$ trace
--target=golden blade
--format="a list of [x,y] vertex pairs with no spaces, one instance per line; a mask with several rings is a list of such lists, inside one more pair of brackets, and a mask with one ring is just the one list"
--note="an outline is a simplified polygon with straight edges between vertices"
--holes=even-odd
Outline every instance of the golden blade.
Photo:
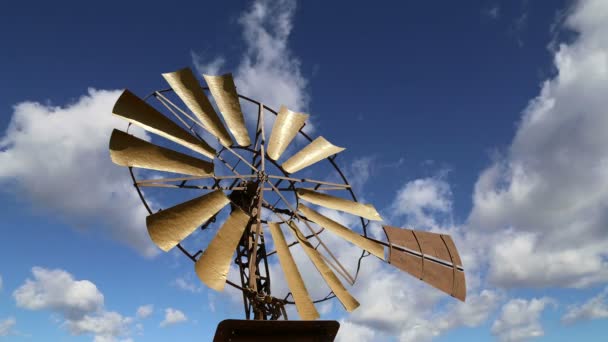
[[330,156],[345,150],[345,148],[335,146],[322,137],[318,137],[313,141],[282,164],[284,170],[289,173],[294,173],[315,163]]
[[270,159],[274,160],[278,160],[282,154],[303,126],[309,115],[301,113],[294,112],[288,109],[284,106],[281,107],[275,121],[270,135],[267,153]]
[[138,138],[116,129],[114,129],[111,136],[109,148],[112,161],[117,164],[123,166],[143,168],[160,171],[172,172],[196,176],[208,176],[213,175],[213,163],[205,161],[162,147],[153,144]]
[[232,75],[230,73],[220,76],[215,76],[203,75],[204,78],[214,98],[217,105],[223,116],[228,128],[233,135],[240,146],[247,146],[251,144],[250,138],[246,127],[238,96]]
[[372,204],[364,204],[329,195],[326,194],[304,189],[298,189],[297,194],[299,198],[311,203],[319,205],[324,207],[349,213],[372,220],[380,221],[382,219]]
[[141,127],[146,130],[182,145],[202,154],[209,158],[214,158],[216,151],[205,142],[197,139],[151,106],[128,90],[125,90],[118,99],[113,109],[113,114],[121,117],[132,123]]
[[215,191],[148,216],[146,220],[149,235],[155,244],[164,251],[168,251],[193,232],[199,226],[213,216],[230,202],[227,196],[220,190]]
[[290,229],[307,255],[326,282],[347,311],[350,312],[357,308],[360,304],[344,287],[340,281],[323,259],[321,255],[308,241],[295,224],[292,221],[289,225],[291,229]]
[[314,320],[320,317],[310,297],[300,273],[291,254],[282,231],[278,223],[270,223],[269,221],[268,225],[279,259],[280,264],[293,297],[296,304],[296,308],[301,320]]
[[440,290],[464,301],[466,297],[466,281],[460,257],[453,241],[449,235],[440,234],[399,228],[388,226],[383,226],[390,245],[389,263]]
[[198,118],[206,129],[213,135],[219,139],[221,144],[225,146],[233,145],[229,134],[220,119],[190,68],[185,68],[175,72],[161,74],[176,93],[186,105]]
[[367,239],[335,221],[334,221],[327,217],[302,204],[298,204],[298,210],[303,213],[306,217],[320,226],[325,228],[331,231],[335,234],[359,247],[384,260],[384,247],[380,244]]
[[217,233],[195,265],[195,270],[200,280],[209,287],[217,291],[223,291],[234,252],[246,228],[250,218],[246,213],[237,207],[233,211],[225,222],[220,228]]

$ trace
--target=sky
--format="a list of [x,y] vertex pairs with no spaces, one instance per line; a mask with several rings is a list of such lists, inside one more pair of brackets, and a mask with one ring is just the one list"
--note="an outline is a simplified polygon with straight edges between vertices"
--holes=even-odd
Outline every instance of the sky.
[[[32,4],[12,1],[0,13],[0,88],[0,326],[0,341],[123,341],[210,340],[220,320],[243,317],[240,294],[230,289],[220,293],[206,288],[195,276],[191,262],[175,251],[164,253],[151,243],[145,227],[146,212],[125,169],[111,163],[107,146],[112,128],[125,129],[125,122],[111,116],[112,106],[125,87],[141,97],[167,86],[161,74],[190,66],[198,75],[232,72],[239,92],[278,109],[279,105],[310,114],[309,132],[347,148],[336,160],[352,182],[358,197],[376,207],[388,225],[451,234],[460,250],[467,277],[467,299],[464,304],[375,259],[365,258],[358,281],[350,290],[362,305],[350,314],[334,301],[318,306],[323,318],[340,321],[339,341],[602,341],[608,333],[608,118],[608,3],[602,0],[544,1],[393,2],[371,7],[367,2],[228,1],[224,2],[60,2]],[[335,245],[338,256],[351,261],[359,251],[348,245]],[[275,260],[271,263],[278,293],[286,287]],[[317,284],[318,275],[309,264],[301,270],[310,284]],[[149,193],[156,204],[165,200],[160,193]],[[310,285],[312,294],[322,295],[324,288]],[[135,134],[156,142],[151,135],[135,129]],[[341,214],[335,219],[352,224],[352,218]],[[205,243],[211,238],[201,234],[197,241]]]

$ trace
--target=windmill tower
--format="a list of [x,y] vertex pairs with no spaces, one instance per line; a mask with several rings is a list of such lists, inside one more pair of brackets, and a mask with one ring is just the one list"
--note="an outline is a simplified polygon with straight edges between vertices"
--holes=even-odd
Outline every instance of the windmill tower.
[[[129,122],[126,132],[114,129],[110,141],[110,154],[113,162],[129,168],[136,190],[150,214],[145,220],[151,240],[165,252],[176,248],[193,261],[197,277],[210,288],[220,292],[227,285],[241,291],[246,319],[258,321],[288,320],[285,305],[295,305],[300,320],[311,321],[320,317],[315,304],[336,297],[347,311],[355,310],[360,305],[342,283],[354,284],[358,274],[349,272],[322,238],[326,234],[332,234],[362,249],[358,265],[364,257],[372,255],[458,299],[465,301],[466,289],[463,265],[453,240],[447,235],[383,225],[385,239],[374,239],[367,234],[370,221],[382,221],[380,215],[371,204],[360,203],[336,161],[336,155],[344,150],[322,137],[312,138],[303,129],[309,115],[291,111],[283,106],[278,111],[238,93],[231,75],[213,76],[203,75],[206,86],[201,85],[191,70],[187,68],[162,75],[171,88],[153,92],[143,100],[126,89],[114,105],[113,114]],[[310,283],[306,283],[291,252],[293,248],[301,248],[331,290],[326,297],[314,300],[309,296]],[[143,188],[188,190],[197,194],[190,199],[159,211],[152,210]],[[275,297],[272,291],[269,264],[270,258],[277,258],[289,287],[287,297]],[[199,229],[208,234],[211,226],[218,230],[206,246],[198,246],[194,251],[185,247],[185,241]],[[153,144],[127,133],[132,124],[163,138],[165,146]],[[357,217],[360,224],[357,231],[321,213],[332,210]],[[150,170],[157,173],[155,177],[140,180],[134,168]],[[322,163],[336,175],[331,180],[325,172],[315,174],[313,170]],[[239,270],[239,278],[236,282],[227,278],[232,263]],[[338,327],[325,322],[316,326],[331,335],[331,330]],[[307,143],[298,151],[289,151],[297,138]],[[274,250],[266,250],[270,242]],[[210,139],[218,141],[215,147]]]

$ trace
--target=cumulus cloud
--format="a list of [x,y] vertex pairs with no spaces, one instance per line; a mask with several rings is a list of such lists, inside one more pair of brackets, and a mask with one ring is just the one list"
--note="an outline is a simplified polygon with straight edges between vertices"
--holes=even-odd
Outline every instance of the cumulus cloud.
[[112,341],[116,340],[118,336],[121,336],[127,333],[133,320],[131,317],[124,317],[120,314],[116,312],[111,312],[105,311],[98,314],[90,315],[85,315],[81,318],[77,320],[68,320],[65,324],[71,333],[75,335],[90,334],[95,334],[95,341]]
[[544,335],[544,331],[539,321],[541,315],[543,311],[549,304],[553,304],[555,300],[545,297],[539,299],[535,298],[530,300],[520,299],[513,299],[506,303],[502,308],[501,313],[497,320],[493,324],[491,330],[493,334],[497,336],[502,341],[518,341],[527,340],[534,337],[539,337]]
[[13,329],[16,324],[16,319],[13,317],[9,317],[3,320],[0,320],[0,337],[5,336],[7,336],[13,332]]
[[406,183],[397,193],[390,211],[393,216],[405,216],[407,223],[419,228],[432,228],[441,223],[437,222],[438,218],[447,214],[451,213],[452,207],[451,199],[452,195],[449,184],[444,179],[438,178],[425,178],[414,180]]
[[148,305],[139,306],[136,312],[136,317],[141,319],[149,317],[153,312],[154,311],[154,307],[152,304],[148,304]]
[[574,305],[569,307],[568,310],[562,318],[562,323],[571,324],[578,321],[608,318],[608,302],[606,299],[608,295],[608,287],[607,287],[597,295],[591,298],[586,302],[580,305]]
[[[121,91],[115,90],[110,91],[89,89],[88,93],[75,101],[64,106],[56,106],[34,102],[23,102],[15,105],[8,128],[0,138],[0,184],[7,185],[18,194],[23,194],[29,198],[35,209],[39,209],[50,215],[58,215],[80,230],[101,227],[109,236],[134,248],[147,257],[158,253],[146,233],[143,219],[147,214],[132,187],[132,182],[126,170],[111,163],[107,146],[112,128],[126,129],[126,123],[111,115],[111,110]],[[138,128],[131,131],[141,137],[148,137]]]
[[181,311],[177,309],[170,308],[166,308],[165,311],[165,316],[164,320],[160,322],[160,327],[164,327],[187,321],[187,318],[185,314]]
[[125,317],[118,313],[104,310],[104,297],[93,282],[86,280],[77,280],[68,272],[58,269],[47,269],[35,266],[32,270],[33,279],[28,279],[18,288],[13,293],[17,306],[29,310],[47,310],[61,315],[66,320],[62,323],[73,335],[93,334],[96,341],[113,341],[122,336],[127,335],[133,319],[129,317]]
[[27,279],[25,283],[13,292],[18,307],[33,310],[49,310],[60,313],[70,319],[78,319],[84,316],[86,313],[98,311],[102,308],[104,300],[104,296],[93,283],[87,280],[75,280],[72,275],[62,270],[50,270],[39,267],[35,267],[31,270],[35,279]]
[[490,278],[499,286],[537,286],[583,287],[608,281],[608,236],[605,229],[608,224],[608,141],[608,117],[605,110],[605,95],[608,91],[608,6],[605,1],[579,1],[565,21],[565,27],[579,34],[571,43],[559,44],[554,53],[555,76],[543,82],[540,94],[532,100],[524,111],[515,136],[506,154],[482,172],[476,184],[473,199],[473,207],[469,220],[471,228],[485,234],[505,235],[501,243],[497,243],[490,255]]

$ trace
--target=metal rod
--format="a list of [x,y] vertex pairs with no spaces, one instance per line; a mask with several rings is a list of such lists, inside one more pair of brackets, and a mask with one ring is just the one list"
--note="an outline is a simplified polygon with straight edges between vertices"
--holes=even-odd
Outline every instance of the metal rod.
[[295,182],[304,182],[315,183],[319,184],[332,186],[344,188],[350,188],[351,186],[347,184],[334,183],[330,182],[323,181],[310,179],[289,177],[283,176],[269,175],[268,178],[276,179],[280,179],[287,180]]
[[[331,251],[320,238],[316,232],[312,229],[307,221],[302,219],[297,212],[285,198],[277,188],[270,181],[266,181],[273,189],[281,199],[289,208],[300,221],[304,223],[311,233],[314,234],[317,239],[321,244],[325,250],[331,257],[338,266],[345,274],[343,274],[347,279],[351,285],[354,284],[354,279],[337,259]],[[331,262],[330,265],[334,265]]]
[[220,179],[248,178],[254,178],[258,176],[254,174],[249,175],[219,176],[210,175],[208,176],[190,176],[186,177],[166,178],[147,179],[143,180],[138,180],[136,184],[142,185],[140,184],[150,183],[167,182],[176,181],[193,180],[206,179],[211,178],[215,180]]
[[261,103],[259,106],[258,125],[259,123],[258,129],[261,133],[260,148],[260,154],[261,158],[260,162],[261,170],[258,175],[259,182],[258,187],[258,191],[256,219],[257,223],[255,233],[254,231],[253,250],[249,261],[250,287],[257,291],[255,275],[258,240],[260,239],[261,229],[261,221],[262,205],[264,189],[265,167],[265,155],[264,147],[265,139],[263,125],[264,125],[263,106]]

